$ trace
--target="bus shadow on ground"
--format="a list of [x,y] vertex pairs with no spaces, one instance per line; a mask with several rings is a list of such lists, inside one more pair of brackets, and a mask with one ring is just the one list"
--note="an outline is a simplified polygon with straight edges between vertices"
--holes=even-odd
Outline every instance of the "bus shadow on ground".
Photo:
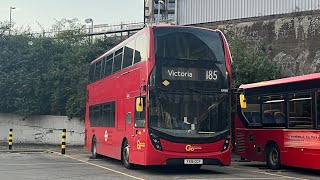
[[[176,166],[145,166],[135,165],[132,171],[142,171],[140,172],[156,175],[170,174],[173,175],[183,175],[187,174],[191,175],[204,174],[225,174],[225,173],[217,171],[205,169],[203,165],[201,169],[195,169],[187,168]],[[122,162],[119,160],[107,157],[104,156],[104,157],[99,158],[99,160],[101,160],[106,163],[118,166],[123,166]],[[91,159],[90,160],[90,161],[94,161],[98,159]]]
[[169,174],[170,175],[193,175],[202,174],[200,175],[209,174],[225,174],[225,173],[217,171],[205,169],[202,167],[201,169],[197,169],[187,168],[176,166],[146,166],[148,167],[142,166],[138,166],[137,170],[143,171],[143,173],[147,173],[155,175]]

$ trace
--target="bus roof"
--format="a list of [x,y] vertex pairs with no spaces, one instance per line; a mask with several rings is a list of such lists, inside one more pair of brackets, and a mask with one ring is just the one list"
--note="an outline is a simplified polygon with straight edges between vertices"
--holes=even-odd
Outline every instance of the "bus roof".
[[256,83],[248,84],[244,84],[239,87],[241,89],[248,89],[262,87],[277,85],[283,84],[294,83],[298,82],[307,81],[311,80],[320,79],[320,73],[315,73],[311,74],[305,75],[291,77],[287,78],[278,79],[274,80],[260,82]]

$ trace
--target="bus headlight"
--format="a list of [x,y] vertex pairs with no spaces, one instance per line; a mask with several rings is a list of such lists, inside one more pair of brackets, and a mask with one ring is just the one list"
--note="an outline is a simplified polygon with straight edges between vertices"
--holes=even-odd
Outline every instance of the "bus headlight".
[[162,146],[160,140],[160,139],[155,133],[151,132],[150,131],[150,136],[152,144],[154,147],[156,149],[160,151],[164,150],[162,148]]
[[230,135],[228,135],[227,138],[226,138],[221,150],[221,152],[226,151],[228,148],[230,144]]

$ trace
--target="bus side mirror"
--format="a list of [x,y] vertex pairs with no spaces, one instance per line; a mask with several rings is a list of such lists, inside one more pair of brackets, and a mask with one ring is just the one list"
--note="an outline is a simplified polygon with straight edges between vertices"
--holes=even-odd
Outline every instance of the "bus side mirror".
[[244,94],[240,94],[239,96],[240,100],[240,105],[242,109],[246,109],[247,107],[246,98],[245,100],[245,95]]
[[135,107],[137,112],[142,112],[144,107],[143,106],[143,98],[142,97],[138,97],[136,100],[136,104],[135,102],[136,106]]

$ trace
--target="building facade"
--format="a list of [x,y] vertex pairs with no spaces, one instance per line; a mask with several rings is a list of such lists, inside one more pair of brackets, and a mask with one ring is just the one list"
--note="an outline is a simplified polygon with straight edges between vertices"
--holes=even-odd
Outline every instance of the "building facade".
[[202,23],[223,21],[264,16],[284,14],[297,12],[320,10],[320,0],[177,0],[176,5],[176,15],[175,24],[182,25],[197,24]]
[[149,24],[154,24],[158,22],[158,21],[163,22],[174,22],[175,16],[176,0],[145,0],[145,22]]

